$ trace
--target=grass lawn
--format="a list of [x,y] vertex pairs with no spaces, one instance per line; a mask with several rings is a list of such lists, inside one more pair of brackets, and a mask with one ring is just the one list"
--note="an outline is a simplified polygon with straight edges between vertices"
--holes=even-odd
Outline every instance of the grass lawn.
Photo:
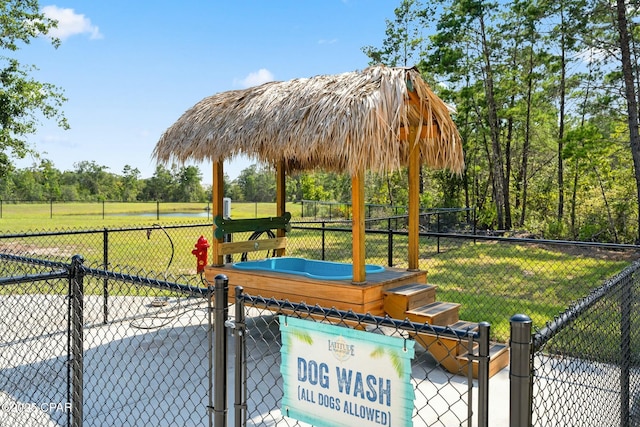
[[[509,320],[514,314],[524,313],[531,317],[534,325],[541,328],[577,300],[586,296],[594,289],[629,265],[634,257],[630,254],[592,249],[580,250],[568,245],[547,246],[493,241],[479,241],[423,237],[420,241],[420,268],[427,271],[428,282],[437,286],[436,300],[460,303],[460,319],[476,322],[487,321],[491,324],[492,336],[501,341],[507,341],[510,327]],[[289,239],[289,254],[319,259],[322,252],[320,248],[321,231],[293,229]],[[351,262],[351,234],[344,232],[325,232],[325,258],[330,261]],[[367,235],[366,245],[367,263],[388,265],[388,236],[383,234]],[[407,267],[407,236],[393,236],[393,266]],[[313,246],[307,242],[317,242]]]
[[[210,214],[211,204],[203,203],[177,203],[135,202],[130,203],[102,202],[22,203],[1,202],[0,207],[0,234],[7,234],[37,230],[85,229],[133,227],[138,226],[148,226],[159,223],[164,224],[184,223],[185,221],[212,222],[213,218]],[[276,216],[275,203],[232,202],[232,219]],[[301,213],[301,204],[289,203],[286,207],[293,217],[299,217]]]
[[[622,253],[604,252],[593,249],[578,251],[569,246],[551,246],[422,237],[420,243],[420,268],[426,270],[429,282],[438,286],[437,300],[461,303],[460,318],[473,322],[486,321],[492,323],[492,336],[503,341],[508,338],[510,316],[519,313],[528,314],[538,328],[632,262],[631,257]],[[0,239],[0,250],[22,250],[30,254],[67,260],[75,254],[83,254],[86,264],[102,268],[104,261],[104,229],[113,230],[108,232],[108,262],[110,267],[129,266],[132,274],[161,274],[184,275],[190,280],[195,280],[195,259],[191,252],[199,235],[212,239],[211,216],[207,217],[206,204],[161,203],[159,220],[156,203],[104,203],[16,204],[3,203],[0,221],[0,235],[34,231],[94,230],[90,233],[65,234],[36,237],[20,237]],[[321,230],[293,229],[288,236],[287,255],[351,263],[352,237],[350,231],[326,231],[323,239]],[[367,264],[389,265],[388,234],[368,234],[366,240]],[[233,202],[232,218],[247,218],[275,216],[275,203],[241,203]],[[392,239],[393,246],[391,264],[397,267],[407,267],[407,236],[395,235]],[[300,204],[287,204],[294,220],[300,216]],[[198,227],[168,228],[175,224],[190,224]],[[122,289],[112,291],[137,294],[136,289]],[[251,254],[250,259],[264,257],[265,252]],[[89,291],[99,293],[101,288],[98,283]],[[248,234],[234,239],[245,240]]]

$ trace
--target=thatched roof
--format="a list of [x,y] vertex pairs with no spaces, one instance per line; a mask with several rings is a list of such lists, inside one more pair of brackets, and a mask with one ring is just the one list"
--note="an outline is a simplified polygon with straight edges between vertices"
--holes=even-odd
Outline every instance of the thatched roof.
[[392,171],[408,164],[410,146],[415,143],[419,144],[423,163],[434,168],[446,168],[459,173],[464,167],[462,144],[459,134],[450,116],[450,110],[432,91],[415,68],[391,68],[376,65],[363,71],[296,79],[284,82],[272,82],[251,88],[220,93],[203,99],[187,111],[162,135],[153,152],[153,156],[160,162],[215,161],[231,159],[240,154],[271,164],[283,159],[288,171],[320,168],[335,171],[355,173],[362,168],[377,171]]

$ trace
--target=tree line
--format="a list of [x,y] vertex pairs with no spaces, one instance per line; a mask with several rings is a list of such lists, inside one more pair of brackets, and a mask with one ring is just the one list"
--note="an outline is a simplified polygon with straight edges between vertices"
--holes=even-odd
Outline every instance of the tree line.
[[[30,167],[19,169],[10,168],[0,180],[0,200],[58,201],[119,201],[124,202],[147,201],[180,202],[211,202],[211,185],[202,185],[202,171],[196,166],[157,165],[153,175],[149,178],[141,178],[139,170],[126,164],[120,174],[111,172],[108,167],[100,165],[93,161],[83,161],[76,163],[72,171],[59,171],[50,160],[44,159]],[[347,203],[351,201],[351,176],[332,172],[315,171],[286,176],[286,197],[289,202],[303,200],[326,201]],[[254,164],[244,168],[236,178],[230,179],[228,175],[224,176],[224,195],[238,202],[275,202],[276,188],[275,170],[271,166]],[[393,174],[366,173],[366,199],[368,203],[407,205],[408,198],[406,174],[401,171]],[[422,194],[422,200],[426,207],[442,206],[443,197],[439,197],[437,189],[431,187]]]
[[111,173],[108,167],[100,165],[93,161],[82,161],[75,164],[73,170],[64,172],[56,169],[51,161],[44,159],[32,167],[7,171],[0,179],[0,199],[5,200],[55,201],[120,201],[124,202],[145,201],[186,202],[210,202],[211,189],[201,184],[202,174],[196,166],[173,167],[169,168],[159,164],[151,178],[141,179],[139,170],[128,165],[124,166],[121,174]]
[[442,0],[436,1],[402,0],[387,23],[382,45],[362,48],[372,62],[398,66],[416,65],[439,95],[456,109],[455,120],[464,141],[466,168],[462,177],[426,172],[430,185],[443,190],[441,203],[476,207],[485,227],[503,230],[524,229],[551,237],[618,242],[638,242],[640,230],[640,138],[638,134],[638,99],[640,92],[640,25],[640,2],[619,0],[515,0],[498,2],[482,0]]

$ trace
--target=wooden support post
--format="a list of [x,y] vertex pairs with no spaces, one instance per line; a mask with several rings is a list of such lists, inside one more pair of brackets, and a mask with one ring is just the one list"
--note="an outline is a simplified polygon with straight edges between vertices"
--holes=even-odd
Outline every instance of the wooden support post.
[[408,214],[408,270],[414,271],[419,269],[418,258],[419,260],[419,212],[420,208],[419,191],[420,167],[420,151],[419,147],[415,142],[416,132],[412,129],[408,143],[412,145],[409,157],[408,174],[409,187]]
[[[286,177],[284,161],[279,161],[276,166],[276,208],[277,212],[276,215],[282,217],[286,213]],[[277,238],[284,238],[286,235],[285,229],[277,229]],[[276,256],[281,257],[286,254],[286,248],[276,249]]]
[[[224,188],[223,161],[218,161],[213,163],[212,192],[212,214],[214,218],[219,215],[223,216],[223,206]],[[214,241],[212,245],[212,261],[213,265],[218,266],[224,265],[224,256],[221,252],[221,245],[223,242],[223,238],[214,238]]]
[[365,260],[365,214],[364,191],[364,171],[360,170],[356,175],[352,176],[352,239],[353,271],[353,277],[352,281],[355,283],[366,283]]

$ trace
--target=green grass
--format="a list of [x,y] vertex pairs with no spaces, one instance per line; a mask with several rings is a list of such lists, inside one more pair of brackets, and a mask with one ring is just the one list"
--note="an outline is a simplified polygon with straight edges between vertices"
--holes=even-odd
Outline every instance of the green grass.
[[[53,206],[54,216],[49,218],[49,204],[4,204],[3,206],[3,216],[0,220],[0,233],[5,235],[35,232],[60,232],[60,234],[43,236],[6,238],[0,240],[0,251],[10,251],[38,257],[54,258],[68,261],[75,254],[84,255],[86,265],[102,267],[104,260],[104,230],[108,229],[108,260],[110,268],[125,267],[139,273],[195,275],[195,256],[191,253],[199,236],[203,235],[211,241],[213,237],[212,218],[204,216],[160,216],[159,221],[155,215],[138,215],[142,213],[156,212],[156,203],[105,203],[105,214],[103,219],[101,203],[65,203]],[[275,203],[232,203],[232,218],[253,218],[256,213],[260,216],[275,216]],[[162,203],[160,212],[194,212],[200,214],[207,205],[190,203]],[[300,205],[290,203],[287,207],[293,216],[300,214]],[[192,225],[187,228],[172,228],[173,225]],[[84,230],[94,231],[89,233],[78,233]]]
[[[492,337],[504,341],[508,339],[510,317],[520,312],[532,317],[535,327],[542,327],[569,306],[627,266],[631,260],[618,253],[604,253],[593,250],[578,252],[568,246],[546,246],[446,239],[422,238],[420,242],[420,268],[427,271],[428,281],[438,286],[437,300],[461,303],[460,318],[469,321],[489,321],[492,326]],[[105,203],[105,217],[102,216],[102,204],[66,203],[53,206],[54,214],[50,219],[50,205],[18,204],[5,204],[0,222],[0,233],[8,234],[37,230],[95,230],[143,227],[152,227],[151,232],[141,229],[109,233],[109,268],[128,266],[130,274],[184,275],[192,281],[195,277],[195,259],[191,252],[199,235],[212,239],[212,228],[206,217],[170,217],[140,216],[139,213],[156,212],[156,203]],[[92,233],[5,239],[0,239],[0,250],[21,250],[36,255],[68,260],[75,254],[83,254],[87,265],[103,267],[103,236],[101,232]],[[288,236],[287,254],[312,259],[322,259],[322,239],[320,230],[294,230]],[[352,262],[352,237],[350,232],[325,232],[325,260]],[[366,240],[367,264],[388,265],[387,234],[368,234]],[[275,215],[275,203],[239,203],[233,202],[232,218],[249,218]],[[407,267],[407,236],[393,236],[393,266]],[[202,212],[206,204],[177,204],[161,204],[161,212]],[[300,205],[288,204],[287,208],[296,219],[300,214]],[[165,228],[176,223],[202,225],[194,228]],[[123,287],[113,292],[138,294],[139,290]],[[250,255],[250,259],[265,257],[266,253],[258,252]],[[248,238],[247,234],[234,237],[236,241]],[[88,293],[100,293],[99,284]]]
[[[171,224],[188,222],[213,222],[212,216],[205,215],[211,204],[203,203],[171,203],[139,202],[131,203],[103,202],[35,203],[13,203],[3,202],[1,206],[0,225],[0,233],[6,234],[37,230],[85,229],[108,228],[120,228],[158,224]],[[276,216],[275,203],[232,202],[232,219]],[[301,204],[288,203],[287,208],[294,218],[300,216]],[[195,216],[165,216],[176,213],[193,213]]]
[[[460,303],[460,319],[476,322],[485,321],[490,322],[493,338],[507,342],[510,328],[509,319],[515,314],[523,313],[531,317],[534,325],[541,328],[577,300],[586,296],[594,289],[629,265],[631,261],[622,253],[596,251],[596,250],[577,252],[572,246],[547,246],[494,242],[454,241],[450,239],[440,239],[438,251],[438,241],[433,238],[422,238],[420,242],[420,268],[427,271],[428,282],[437,285],[437,300]],[[351,262],[351,233],[327,233],[325,240],[325,259],[342,262]],[[289,237],[288,254],[316,258],[320,258],[320,250],[303,245],[305,240],[320,243],[320,231],[294,230]],[[367,263],[387,265],[387,235],[367,235]],[[394,236],[394,266],[407,267],[407,237]]]

